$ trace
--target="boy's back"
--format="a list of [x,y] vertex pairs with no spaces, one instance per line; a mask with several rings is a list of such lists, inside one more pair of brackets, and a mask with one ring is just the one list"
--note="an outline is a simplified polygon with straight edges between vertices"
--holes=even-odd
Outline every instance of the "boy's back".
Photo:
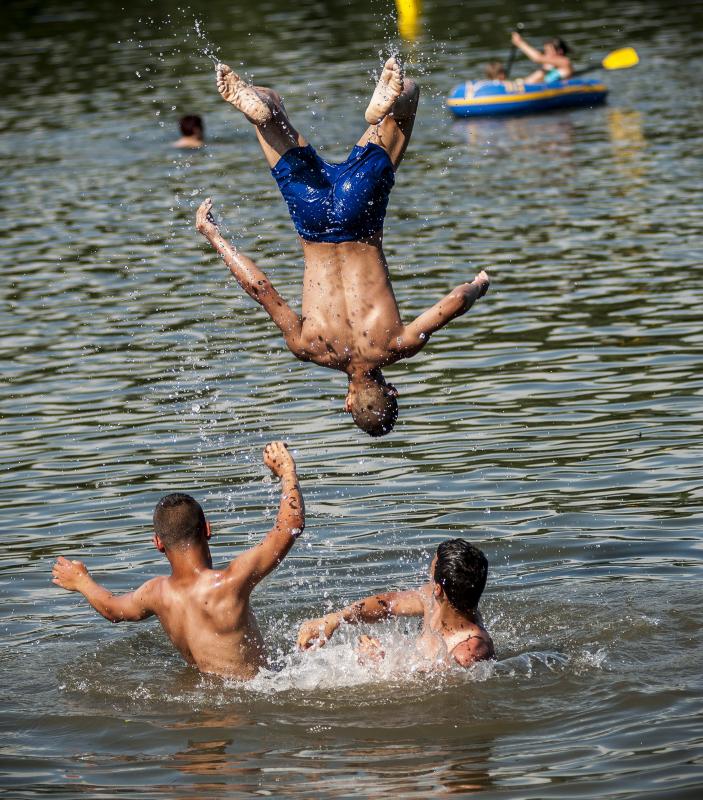
[[261,543],[241,554],[222,570],[213,570],[208,543],[210,529],[199,505],[186,494],[169,495],[160,501],[154,513],[154,545],[169,558],[172,570],[171,576],[152,578],[134,592],[116,597],[93,581],[83,563],[59,557],[53,569],[54,583],[70,590],[81,592],[97,611],[113,622],[143,620],[155,614],[174,645],[186,660],[202,671],[245,680],[254,677],[266,661],[264,644],[249,602],[251,591],[285,556],[304,526],[304,508],[293,461],[284,444],[278,442],[265,447],[264,461],[274,474],[282,478],[282,497],[276,524]]
[[253,677],[266,662],[264,643],[249,604],[249,593],[228,570],[206,569],[197,576],[178,579],[173,576],[153,579],[149,592],[151,608],[169,637],[186,661],[198,667],[200,671],[247,679]]

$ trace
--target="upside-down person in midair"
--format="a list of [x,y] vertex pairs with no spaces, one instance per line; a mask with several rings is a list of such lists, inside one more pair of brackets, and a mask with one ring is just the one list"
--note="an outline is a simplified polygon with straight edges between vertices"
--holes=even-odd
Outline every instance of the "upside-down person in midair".
[[456,317],[465,313],[488,289],[489,279],[483,270],[469,283],[463,283],[409,324],[402,323],[382,246],[383,225],[389,194],[412,131],[420,91],[413,81],[405,79],[396,58],[389,58],[364,116],[369,126],[343,164],[325,162],[290,123],[279,95],[270,89],[249,85],[222,63],[217,69],[217,86],[222,97],[252,121],[265,156],[288,207],[301,242],[305,263],[301,315],[292,310],[262,271],[221,236],[212,214],[212,201],[206,199],[198,210],[196,226],[223,258],[241,287],[266,310],[282,333],[289,349],[297,358],[347,373],[349,387],[344,407],[362,430],[375,437],[390,432],[397,418],[397,390],[386,381],[380,369],[414,355],[426,345],[431,335]]

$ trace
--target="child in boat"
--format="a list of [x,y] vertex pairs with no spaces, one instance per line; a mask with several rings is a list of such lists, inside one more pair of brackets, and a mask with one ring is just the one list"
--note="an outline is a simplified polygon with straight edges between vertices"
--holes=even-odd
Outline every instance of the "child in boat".
[[185,115],[179,121],[179,126],[182,137],[172,144],[174,147],[186,149],[196,149],[201,148],[204,144],[204,125],[202,119],[199,115]]
[[507,78],[504,65],[501,61],[491,61],[486,64],[484,70],[484,75],[487,80],[498,81],[505,81]]
[[189,495],[177,493],[166,496],[159,501],[154,512],[154,545],[170,561],[171,575],[153,578],[131,593],[117,596],[95,582],[82,562],[59,557],[53,568],[53,583],[67,590],[80,592],[97,612],[112,622],[137,621],[156,615],[169,638],[185,660],[203,672],[244,680],[252,679],[266,663],[265,647],[249,602],[252,591],[284,558],[304,528],[304,506],[293,459],[283,442],[273,442],[264,448],[264,462],[276,477],[281,478],[281,502],[275,525],[259,544],[243,552],[222,569],[213,569],[208,541],[212,535],[201,506]]
[[[503,84],[507,92],[522,91],[525,82],[520,79],[513,81],[507,79],[505,68],[502,62],[497,60],[489,62],[485,65],[484,72],[486,80],[495,83],[497,82]],[[485,83],[482,81],[473,82],[474,93],[478,87]]]
[[541,52],[527,43],[517,31],[511,34],[512,44],[523,52],[530,60],[539,65],[539,68],[525,78],[523,82],[527,84],[542,83],[552,83],[571,78],[573,74],[573,69],[568,54],[570,49],[564,41],[557,37],[545,42],[543,52]]
[[416,84],[405,79],[396,58],[388,59],[365,115],[369,126],[343,164],[326,163],[291,125],[279,96],[272,90],[247,84],[226,65],[217,66],[217,86],[223,98],[246,116],[256,127],[257,138],[287,204],[301,242],[305,264],[301,316],[290,308],[261,269],[222,238],[212,215],[212,201],[204,200],[197,213],[196,227],[222,257],[243,290],[262,305],[282,333],[289,349],[297,358],[346,373],[349,384],[344,409],[351,413],[357,426],[373,437],[385,435],[393,428],[397,417],[397,390],[386,382],[380,369],[420,352],[434,332],[465,312],[488,290],[489,278],[483,270],[469,283],[463,283],[409,324],[402,323],[382,247],[383,225],[389,194],[412,131],[419,94]]
[[[440,544],[429,569],[429,581],[418,589],[383,593],[368,597],[338,611],[305,622],[299,629],[298,645],[302,650],[324,645],[343,622],[350,624],[373,623],[395,617],[423,617],[422,629],[415,645],[421,656],[441,664],[457,664],[466,668],[478,661],[494,658],[495,654],[491,638],[483,624],[478,605],[487,578],[488,562],[482,551],[464,539],[451,539]],[[359,642],[359,654],[364,660],[377,661],[384,656],[379,640],[365,635]]]

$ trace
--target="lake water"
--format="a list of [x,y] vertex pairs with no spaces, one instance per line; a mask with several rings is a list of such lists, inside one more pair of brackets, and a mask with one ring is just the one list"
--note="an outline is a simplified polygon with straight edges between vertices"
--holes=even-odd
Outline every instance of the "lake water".
[[[295,797],[698,798],[703,788],[703,662],[701,642],[703,400],[701,122],[703,23],[700,4],[592,0],[583,4],[426,1],[419,42],[402,50],[423,91],[415,134],[390,200],[385,246],[401,308],[408,317],[484,267],[493,277],[489,295],[437,336],[423,354],[387,372],[402,394],[397,431],[380,441],[367,439],[342,412],[345,377],[294,361],[262,311],[241,292],[193,228],[194,208],[211,194],[229,235],[256,258],[290,300],[300,292],[301,257],[291,224],[248,125],[217,98],[209,52],[282,92],[297,126],[331,159],[343,159],[363,128],[362,115],[383,52],[397,44],[391,2],[223,3],[182,11],[157,3],[70,2],[8,3],[0,58],[2,209],[0,440],[3,548],[0,557],[0,793],[10,797]],[[74,595],[50,585],[50,566],[58,554],[81,558],[112,591],[126,591],[168,567],[149,542],[152,506],[167,491],[192,491],[214,524],[213,558],[220,563],[262,535],[275,513],[277,489],[260,462],[262,445],[275,437],[288,440],[298,459],[308,510],[307,532],[283,565],[255,593],[255,606],[277,667],[245,686],[200,676],[177,658],[157,623],[109,626]],[[498,662],[437,678],[408,673],[405,626],[381,627],[390,666],[374,676],[356,664],[351,635],[309,658],[296,654],[292,641],[301,620],[380,589],[418,585],[439,540],[463,535],[483,547],[492,565],[482,609],[498,649]],[[442,97],[493,57],[508,57],[507,32],[519,19],[536,45],[556,31],[574,45],[581,65],[623,45],[635,45],[643,62],[636,69],[605,75],[612,94],[604,107],[495,121],[455,122],[442,107]],[[205,116],[209,147],[193,154],[172,149],[179,115],[196,112]]]

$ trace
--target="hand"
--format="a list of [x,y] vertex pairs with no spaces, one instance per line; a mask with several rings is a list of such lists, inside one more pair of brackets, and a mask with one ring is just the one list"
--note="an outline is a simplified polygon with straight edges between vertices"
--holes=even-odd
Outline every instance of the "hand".
[[210,197],[202,202],[197,211],[196,218],[196,230],[207,237],[213,236],[218,234],[219,230],[212,213],[212,201]]
[[512,44],[517,47],[519,47],[523,40],[521,36],[518,32],[512,32],[511,37]]
[[282,477],[287,474],[291,473],[295,474],[295,463],[293,458],[289,452],[286,444],[280,441],[276,441],[266,445],[264,449],[263,456],[264,464],[270,469],[272,473],[278,477]]
[[298,647],[302,650],[306,650],[311,648],[324,646],[329,639],[339,626],[339,617],[335,614],[329,614],[321,618],[308,620],[301,625],[298,634],[297,641]]
[[463,299],[464,306],[462,314],[472,306],[475,301],[482,297],[487,293],[490,283],[489,277],[485,271],[480,271],[471,283],[465,283],[460,285],[453,290],[453,293]]
[[380,640],[378,638],[366,635],[361,635],[357,641],[356,653],[358,662],[363,666],[367,666],[377,664],[385,658],[385,652],[382,647]]
[[53,583],[69,591],[80,591],[80,585],[89,577],[89,573],[84,563],[77,560],[70,560],[63,557],[59,557],[52,568]]

